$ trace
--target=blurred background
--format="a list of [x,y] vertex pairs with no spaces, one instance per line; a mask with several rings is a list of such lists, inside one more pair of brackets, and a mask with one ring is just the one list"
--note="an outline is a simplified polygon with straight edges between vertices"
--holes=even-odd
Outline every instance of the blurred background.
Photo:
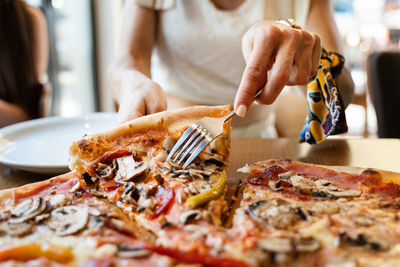
[[[47,19],[50,43],[50,57],[48,73],[48,77],[53,89],[53,96],[51,110],[52,115],[72,116],[97,111],[115,111],[115,106],[107,81],[106,75],[107,69],[118,47],[120,23],[124,0],[26,0],[29,4],[41,8]],[[335,17],[345,48],[346,63],[350,70],[355,84],[355,97],[353,102],[346,111],[349,127],[348,137],[377,137],[377,119],[375,110],[371,100],[371,91],[368,85],[369,78],[368,71],[372,69],[369,65],[369,56],[379,51],[399,50],[400,44],[400,0],[334,0]]]

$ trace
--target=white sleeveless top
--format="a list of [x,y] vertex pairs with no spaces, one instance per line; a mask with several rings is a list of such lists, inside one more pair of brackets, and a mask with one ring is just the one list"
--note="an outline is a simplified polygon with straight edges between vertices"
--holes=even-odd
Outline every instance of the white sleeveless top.
[[[159,22],[156,45],[158,56],[152,63],[152,71],[153,79],[160,84],[167,94],[174,95],[194,102],[198,104],[232,104],[245,67],[245,62],[242,54],[241,43],[243,35],[251,26],[260,21],[293,18],[301,25],[305,25],[309,8],[309,0],[246,0],[237,8],[233,10],[220,10],[209,0],[153,0],[149,2],[155,3],[163,9],[163,2],[168,10],[159,10]],[[147,0],[138,0],[139,3]]]

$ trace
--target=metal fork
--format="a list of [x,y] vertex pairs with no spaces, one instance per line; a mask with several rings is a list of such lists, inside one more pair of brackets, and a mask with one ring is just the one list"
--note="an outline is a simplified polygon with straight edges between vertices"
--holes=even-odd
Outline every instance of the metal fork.
[[[180,165],[189,155],[189,157],[184,163],[182,167],[183,169],[187,168],[209,143],[223,133],[223,127],[224,123],[235,115],[235,111],[231,111],[230,113],[222,117],[218,118],[205,117],[191,124],[187,130],[183,134],[179,139],[170,152],[167,158],[167,161],[171,161]],[[261,94],[263,87],[261,87],[254,96],[254,100]]]

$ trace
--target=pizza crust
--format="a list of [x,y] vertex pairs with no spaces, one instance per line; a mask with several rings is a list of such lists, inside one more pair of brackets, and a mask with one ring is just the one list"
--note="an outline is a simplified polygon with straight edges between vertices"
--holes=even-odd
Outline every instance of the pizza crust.
[[380,174],[382,178],[382,182],[386,183],[387,182],[400,183],[400,173],[399,173],[372,168],[367,168],[351,166],[334,166],[320,165],[316,165],[319,166],[324,167],[339,172],[343,172],[355,175],[358,175],[364,172],[369,172],[373,171],[378,173]]
[[[196,106],[180,109],[161,112],[141,117],[120,125],[112,129],[98,133],[84,136],[81,140],[74,142],[70,148],[70,152],[69,165],[71,170],[75,170],[81,173],[85,172],[84,166],[89,162],[99,157],[107,151],[115,150],[115,147],[109,147],[110,142],[128,134],[140,133],[141,132],[145,134],[149,129],[158,129],[163,128],[168,130],[168,132],[173,133],[178,131],[203,117],[221,117],[229,113],[231,109],[229,105],[223,106]],[[221,137],[219,144],[226,147],[221,149],[226,151],[224,156],[227,160],[229,150],[230,138],[230,122],[225,124],[224,133]]]

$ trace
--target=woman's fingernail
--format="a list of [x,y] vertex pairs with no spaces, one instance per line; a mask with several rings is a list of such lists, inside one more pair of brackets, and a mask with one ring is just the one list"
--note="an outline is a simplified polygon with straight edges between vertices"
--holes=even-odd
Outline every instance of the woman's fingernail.
[[246,114],[247,109],[246,106],[242,105],[240,105],[237,110],[236,113],[238,116],[244,118]]

